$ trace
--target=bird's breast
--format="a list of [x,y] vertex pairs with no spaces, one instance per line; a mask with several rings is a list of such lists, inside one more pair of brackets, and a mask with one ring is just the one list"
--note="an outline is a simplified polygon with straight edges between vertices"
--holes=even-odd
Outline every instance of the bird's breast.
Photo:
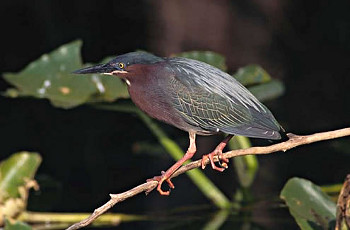
[[[194,131],[201,134],[202,129],[191,125],[181,115],[178,110],[175,109],[172,98],[172,93],[175,89],[171,82],[173,77],[172,73],[167,72],[167,68],[160,68],[156,66],[148,66],[150,67],[138,68],[138,73],[128,78],[129,81],[128,88],[130,96],[135,105],[148,115],[154,118],[186,131]],[[207,131],[202,134],[209,134]]]

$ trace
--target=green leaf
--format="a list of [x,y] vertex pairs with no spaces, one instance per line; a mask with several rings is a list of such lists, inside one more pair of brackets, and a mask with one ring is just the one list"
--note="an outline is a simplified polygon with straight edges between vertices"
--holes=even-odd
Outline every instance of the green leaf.
[[173,55],[177,57],[182,57],[192,59],[201,61],[216,67],[224,71],[228,70],[227,69],[227,67],[225,63],[225,57],[217,53],[210,51],[192,51],[188,52],[184,52]]
[[286,203],[292,215],[302,230],[315,229],[334,229],[336,213],[336,207],[335,203],[331,201],[330,197],[325,194],[320,188],[309,181],[301,178],[291,178],[286,184],[281,192],[280,196]]
[[74,70],[80,68],[82,64],[80,56],[81,41],[76,41],[62,46],[50,53],[42,55],[39,59],[31,63],[23,70],[19,73],[15,74],[11,73],[4,74],[5,79],[16,87],[20,96],[32,96],[38,98],[46,98],[50,100],[52,104],[59,107],[68,108],[84,103],[96,89],[90,80],[85,76],[76,76],[69,73]]
[[0,163],[0,203],[4,202],[7,198],[17,198],[21,196],[19,188],[25,186],[28,181],[33,179],[37,169],[41,162],[41,156],[37,153],[24,152],[20,152],[10,156],[9,158],[5,160]]
[[261,67],[258,65],[249,65],[238,69],[238,71],[232,76],[235,78],[242,84],[246,86],[247,86],[264,83],[268,82],[271,80],[271,76]]
[[278,80],[273,80],[269,74],[261,67],[257,65],[249,65],[238,69],[238,71],[232,76],[238,80],[238,81],[249,89],[253,95],[259,99],[259,101],[265,101],[269,100],[274,99],[280,96],[284,93],[284,87],[283,83]]
[[4,218],[13,218],[17,216],[25,210],[27,203],[29,189],[36,186],[36,182],[33,180],[35,173],[41,162],[41,158],[38,153],[20,152],[10,156],[9,158],[5,160],[0,163],[0,226],[4,224]]
[[274,99],[282,95],[283,95],[285,89],[283,83],[277,80],[273,80],[271,81],[260,85],[252,86],[248,88],[251,93],[260,101],[262,102]]
[[6,219],[5,221],[5,225],[4,230],[31,230],[32,228],[31,226],[23,222],[17,221],[13,222],[15,223],[10,223],[12,222]]
[[77,75],[70,73],[73,71],[83,67],[80,54],[81,41],[75,41],[62,46],[48,54],[44,54],[37,60],[31,63],[19,73],[8,73],[4,74],[4,79],[16,87],[16,89],[7,90],[5,94],[11,97],[22,96],[30,96],[38,98],[44,98],[49,99],[54,106],[64,108],[71,108],[82,104],[90,100],[101,100],[112,101],[122,97],[128,97],[125,87],[119,78],[102,76],[97,74],[85,75]]

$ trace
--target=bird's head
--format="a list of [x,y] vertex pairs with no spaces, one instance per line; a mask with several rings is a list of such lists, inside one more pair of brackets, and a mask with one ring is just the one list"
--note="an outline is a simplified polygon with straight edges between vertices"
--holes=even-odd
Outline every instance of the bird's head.
[[146,52],[132,52],[126,54],[120,55],[113,59],[107,63],[103,64],[99,64],[94,66],[88,67],[74,71],[73,73],[78,74],[93,74],[97,73],[109,75],[126,76],[132,71],[133,67],[140,65],[144,65],[153,64],[158,62],[164,60],[164,59],[151,54]]

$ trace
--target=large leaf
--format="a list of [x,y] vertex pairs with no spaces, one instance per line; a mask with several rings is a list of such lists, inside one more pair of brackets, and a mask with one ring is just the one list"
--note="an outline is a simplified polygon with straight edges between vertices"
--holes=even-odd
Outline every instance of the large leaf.
[[336,213],[336,205],[319,187],[315,185],[311,182],[307,180],[299,178],[291,178],[286,184],[281,192],[280,196],[286,203],[291,213],[302,230],[317,229],[334,229]]
[[29,64],[25,69],[18,73],[8,73],[4,74],[4,79],[13,85],[17,88],[9,90],[7,96],[32,96],[38,98],[48,98],[54,106],[65,108],[69,108],[77,106],[84,103],[93,98],[103,100],[112,101],[120,97],[127,97],[126,90],[119,78],[109,77],[94,74],[88,75],[77,75],[71,74],[71,72],[82,67],[82,63],[80,55],[81,41],[75,41],[62,46],[48,54],[44,54],[37,60]]
[[0,163],[0,226],[2,225],[5,217],[13,218],[23,211],[24,211],[27,203],[28,193],[29,189],[36,186],[35,180],[33,180],[35,173],[41,162],[41,158],[39,154],[35,153],[24,152],[20,152],[12,155],[7,159]]
[[225,62],[225,57],[217,53],[210,51],[192,51],[188,52],[184,52],[176,54],[173,56],[180,57],[181,57],[193,59],[201,61],[216,67],[224,71],[226,71],[227,68]]
[[260,101],[262,102],[274,99],[280,96],[284,93],[284,84],[277,80],[272,80],[272,81],[258,85],[252,86],[248,88],[251,93]]
[[243,67],[239,68],[237,72],[233,75],[240,83],[246,86],[247,86],[264,83],[268,82],[271,80],[271,76],[261,67],[258,65],[250,65]]

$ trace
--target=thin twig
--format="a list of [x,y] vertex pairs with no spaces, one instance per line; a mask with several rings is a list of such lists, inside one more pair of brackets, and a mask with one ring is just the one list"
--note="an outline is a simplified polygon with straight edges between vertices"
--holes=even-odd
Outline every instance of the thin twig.
[[[245,149],[235,150],[224,153],[225,158],[231,158],[239,156],[250,155],[259,155],[272,153],[280,151],[286,151],[293,148],[301,145],[308,144],[315,142],[338,138],[346,136],[350,136],[350,128],[346,128],[327,132],[318,133],[310,135],[300,136],[289,133],[288,135],[289,139],[287,141],[269,146],[263,147],[253,147]],[[86,226],[90,224],[101,215],[111,208],[116,204],[136,195],[140,193],[144,192],[148,193],[154,189],[155,189],[158,183],[157,181],[149,181],[133,188],[125,192],[117,194],[110,194],[110,200],[106,203],[100,207],[96,209],[89,217],[69,227],[67,230],[73,230],[81,228]],[[178,176],[192,169],[197,168],[201,166],[201,160],[197,160],[181,167],[170,177],[172,178]],[[209,162],[206,162],[207,165]]]

